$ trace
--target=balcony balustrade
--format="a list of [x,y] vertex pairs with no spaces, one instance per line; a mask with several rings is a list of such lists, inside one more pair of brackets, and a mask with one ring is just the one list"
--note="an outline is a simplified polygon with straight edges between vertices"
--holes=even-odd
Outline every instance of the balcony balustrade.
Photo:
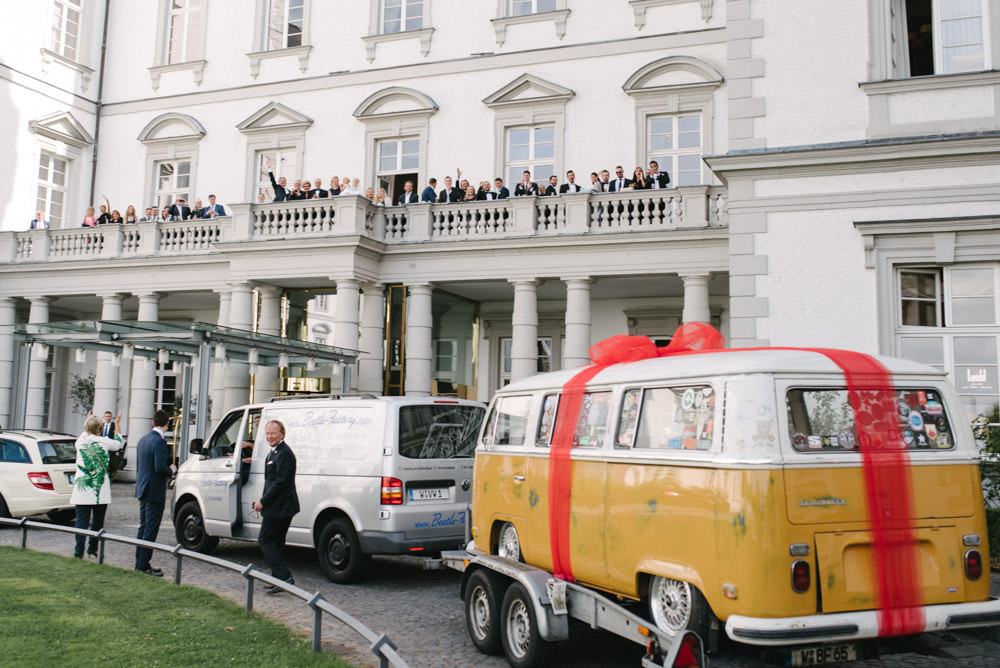
[[372,238],[385,243],[426,242],[562,235],[588,235],[724,227],[728,225],[727,194],[724,187],[693,186],[670,189],[597,194],[584,192],[553,197],[529,197],[492,201],[475,201],[446,204],[416,204],[403,207],[380,207],[361,197],[343,196],[326,199],[258,204],[231,204],[231,216],[211,219],[18,232],[0,232],[0,264],[177,255],[217,252],[216,244],[274,239],[305,239],[321,236],[357,235]]

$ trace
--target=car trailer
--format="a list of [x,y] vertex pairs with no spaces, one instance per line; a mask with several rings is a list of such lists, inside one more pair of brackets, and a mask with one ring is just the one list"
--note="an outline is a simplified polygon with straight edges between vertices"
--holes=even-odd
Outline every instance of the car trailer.
[[606,630],[647,648],[641,662],[642,668],[707,667],[701,639],[691,631],[680,637],[665,634],[654,624],[625,609],[598,592],[557,578],[543,569],[478,551],[472,543],[466,550],[445,551],[441,553],[441,565],[463,573],[461,594],[464,604],[467,629],[476,648],[485,654],[505,654],[511,666],[518,668],[548,665],[554,650],[554,643],[569,638],[569,617],[583,621],[595,629]]

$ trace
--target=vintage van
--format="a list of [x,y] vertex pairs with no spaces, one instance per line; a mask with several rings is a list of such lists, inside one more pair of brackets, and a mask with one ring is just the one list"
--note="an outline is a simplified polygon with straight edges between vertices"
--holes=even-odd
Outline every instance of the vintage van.
[[[800,665],[855,658],[858,640],[877,636],[1000,624],[1000,601],[991,599],[986,525],[978,471],[978,451],[965,413],[943,372],[904,360],[875,357],[891,375],[889,424],[897,429],[900,489],[911,487],[909,510],[888,518],[908,528],[913,580],[907,584],[915,595],[918,624],[888,629],[876,593],[882,575],[903,564],[879,562],[880,536],[869,519],[871,497],[866,490],[867,467],[861,445],[868,436],[856,421],[843,369],[821,350],[766,349],[673,355],[605,366],[586,383],[571,444],[553,448],[555,417],[568,396],[564,388],[577,371],[552,372],[509,384],[493,398],[476,453],[471,532],[478,551],[508,557],[553,573],[558,540],[565,540],[570,564],[563,577],[628,600],[648,600],[650,618],[665,632],[725,633],[736,642],[760,645],[792,645],[790,663]],[[566,498],[553,483],[559,451],[565,454]],[[553,526],[554,508],[567,504],[566,526]]]
[[241,407],[226,414],[206,444],[192,443],[192,454],[177,471],[173,517],[178,542],[187,548],[210,553],[222,537],[256,540],[262,519],[252,506],[263,490],[265,461],[269,450],[262,427],[272,420],[280,420],[286,428],[285,439],[297,458],[296,486],[302,510],[292,519],[287,544],[317,548],[320,566],[332,581],[344,584],[365,578],[372,554],[432,555],[464,544],[475,444],[485,411],[481,403],[451,398],[355,397],[296,399]]

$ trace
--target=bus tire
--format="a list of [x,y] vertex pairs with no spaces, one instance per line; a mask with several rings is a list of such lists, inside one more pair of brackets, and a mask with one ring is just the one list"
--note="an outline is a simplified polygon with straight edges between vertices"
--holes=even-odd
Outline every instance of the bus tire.
[[329,580],[339,584],[346,584],[361,581],[367,576],[371,561],[370,556],[362,553],[356,532],[348,518],[336,517],[328,522],[322,530],[317,548],[319,563]]
[[208,535],[205,526],[203,516],[197,501],[188,501],[182,505],[177,513],[175,521],[175,529],[176,539],[184,548],[206,554],[211,554],[219,544],[219,538]]
[[503,592],[503,578],[481,567],[471,574],[465,586],[465,615],[467,630],[472,641],[479,652],[489,655],[501,654],[502,648],[500,633],[500,609]]
[[695,632],[704,640],[709,627],[712,614],[706,601],[698,589],[686,582],[660,576],[653,576],[650,582],[649,593],[649,607],[652,620],[661,631],[667,635],[676,636],[688,630]]
[[504,596],[501,608],[501,635],[504,652],[509,664],[514,668],[530,668],[536,666],[548,666],[551,662],[553,651],[553,644],[542,639],[540,635],[532,601],[523,585],[515,581],[510,586]]

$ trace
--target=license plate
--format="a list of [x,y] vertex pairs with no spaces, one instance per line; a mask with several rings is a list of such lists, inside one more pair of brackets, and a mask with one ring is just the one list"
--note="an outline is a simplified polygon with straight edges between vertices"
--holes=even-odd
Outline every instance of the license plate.
[[409,501],[421,501],[444,500],[448,500],[448,492],[447,488],[416,488],[418,489],[409,488]]
[[789,651],[787,666],[808,666],[853,661],[857,660],[857,646],[852,644],[824,644],[813,646],[793,649]]

